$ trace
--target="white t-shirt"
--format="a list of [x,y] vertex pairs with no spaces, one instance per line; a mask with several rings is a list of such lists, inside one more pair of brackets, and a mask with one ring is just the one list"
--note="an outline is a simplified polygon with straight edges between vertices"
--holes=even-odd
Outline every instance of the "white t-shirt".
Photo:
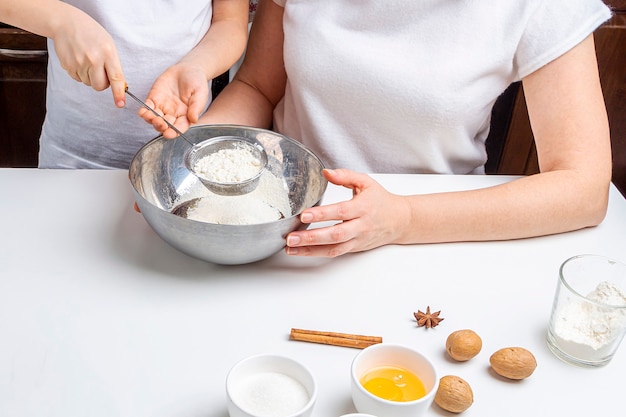
[[273,0],[284,7],[284,60],[288,78],[285,96],[274,111],[274,127],[280,132],[301,141],[310,148],[331,168],[349,168],[363,172],[396,173],[447,173],[452,174],[483,173],[486,160],[485,142],[489,130],[491,110],[496,99],[511,82],[519,80],[561,55],[579,43],[610,17],[610,10],[599,0],[526,0],[504,1],[470,0],[315,0]]
[[[118,168],[127,169],[133,156],[144,143],[157,136],[157,132],[136,114],[140,107],[128,97],[126,109],[119,109],[115,107],[110,88],[100,93],[72,79],[60,66],[53,42],[49,40],[48,46],[49,54],[47,96],[47,112],[40,141],[39,166],[43,168]],[[69,0],[65,2],[80,8],[101,24],[113,36],[130,90],[140,98],[145,98],[157,77],[191,50],[203,37],[210,26],[212,15],[212,2],[204,0],[137,1],[118,0]]]

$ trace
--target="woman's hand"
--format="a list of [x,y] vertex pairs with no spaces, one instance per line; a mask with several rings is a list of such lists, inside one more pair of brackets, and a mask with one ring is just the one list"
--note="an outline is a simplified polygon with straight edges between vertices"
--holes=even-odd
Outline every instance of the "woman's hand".
[[[207,105],[209,94],[208,82],[203,68],[194,65],[181,62],[167,69],[154,83],[145,102],[180,130],[184,132],[193,124],[198,122],[198,117]],[[169,128],[165,122],[143,107],[137,112],[145,121],[149,123],[166,138],[173,138],[178,135],[173,129]]]
[[55,49],[62,66],[72,78],[89,86],[98,91],[102,91],[110,86],[116,106],[122,108],[125,104],[125,79],[115,44],[108,32],[92,18],[77,8],[66,8],[63,23],[59,25],[52,37]]
[[290,255],[334,257],[350,252],[360,252],[399,241],[403,230],[402,225],[407,223],[410,210],[405,198],[388,192],[382,186],[367,175],[344,169],[336,170],[324,170],[324,176],[330,182],[353,190],[353,198],[347,201],[308,209],[301,213],[300,218],[303,223],[337,222],[331,226],[291,232],[287,237],[286,253]]

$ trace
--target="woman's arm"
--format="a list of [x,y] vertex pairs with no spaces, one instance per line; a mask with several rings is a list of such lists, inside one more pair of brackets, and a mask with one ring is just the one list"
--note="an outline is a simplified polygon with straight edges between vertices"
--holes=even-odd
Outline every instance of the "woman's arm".
[[[432,197],[430,218],[440,217],[449,210],[450,220],[458,218],[452,231],[439,220],[435,222],[437,230],[429,229],[427,234],[435,240],[484,240],[517,238],[562,232],[596,225],[602,221],[606,212],[611,171],[611,159],[609,127],[599,79],[593,37],[591,36],[559,58],[536,71],[522,81],[535,140],[541,173],[523,178],[504,185],[480,191]],[[412,212],[422,216],[423,199],[416,197],[417,205]]]
[[283,8],[269,0],[259,2],[258,7],[251,30],[245,58],[233,81],[226,86],[199,121],[204,124],[219,123],[230,123],[267,128],[271,126],[273,109],[284,95],[286,82],[286,76],[283,59],[283,31],[282,26]]
[[528,76],[523,81],[530,118],[536,141],[541,173],[517,179],[505,184],[479,190],[410,196],[398,196],[389,193],[367,176],[344,170],[329,171],[326,176],[331,182],[353,189],[354,199],[336,204],[308,209],[301,216],[304,222],[342,221],[334,226],[291,233],[287,239],[287,253],[312,256],[335,256],[348,252],[362,251],[387,244],[400,244],[513,239],[564,232],[599,224],[605,216],[611,175],[611,158],[609,128],[598,73],[593,39],[591,35],[567,53]]

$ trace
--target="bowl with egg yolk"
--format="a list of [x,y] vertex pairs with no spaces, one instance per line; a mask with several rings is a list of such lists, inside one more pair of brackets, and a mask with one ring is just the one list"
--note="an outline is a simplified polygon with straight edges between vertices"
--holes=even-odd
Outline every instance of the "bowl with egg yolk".
[[380,343],[366,348],[357,354],[351,365],[351,391],[352,399],[356,409],[361,413],[391,417],[420,417],[432,403],[438,387],[439,380],[437,372],[432,361],[421,353],[407,346],[395,344]]

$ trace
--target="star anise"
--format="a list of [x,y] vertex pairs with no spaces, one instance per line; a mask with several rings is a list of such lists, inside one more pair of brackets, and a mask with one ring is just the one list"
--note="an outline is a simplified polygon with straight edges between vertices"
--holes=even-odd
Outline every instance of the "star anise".
[[414,315],[417,321],[418,326],[421,327],[423,326],[427,328],[435,327],[445,318],[440,318],[439,315],[441,311],[436,311],[438,312],[431,313],[429,305],[425,313],[419,310]]

